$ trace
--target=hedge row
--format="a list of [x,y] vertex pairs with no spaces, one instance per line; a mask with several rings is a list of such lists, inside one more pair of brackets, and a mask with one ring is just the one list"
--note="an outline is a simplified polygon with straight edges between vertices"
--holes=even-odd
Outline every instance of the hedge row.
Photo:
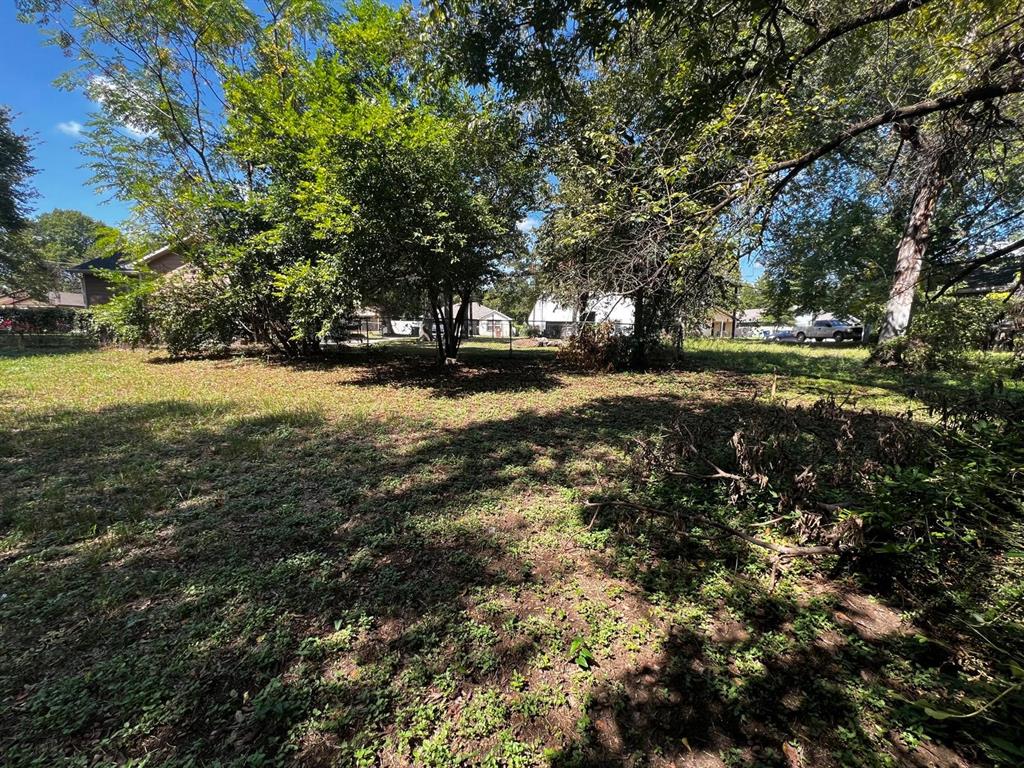
[[83,334],[91,333],[93,328],[90,314],[84,310],[61,307],[32,307],[28,308],[10,307],[0,307],[0,331],[21,334],[66,334],[70,333]]

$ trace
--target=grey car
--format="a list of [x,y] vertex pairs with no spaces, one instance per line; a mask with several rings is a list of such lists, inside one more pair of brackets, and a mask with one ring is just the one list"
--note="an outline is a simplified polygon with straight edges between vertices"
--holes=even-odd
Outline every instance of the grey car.
[[831,320],[816,320],[812,325],[797,327],[795,331],[797,340],[802,342],[806,339],[812,339],[818,341],[825,339],[832,339],[837,342],[841,342],[849,340],[860,341],[863,332],[861,327],[844,320],[833,319]]

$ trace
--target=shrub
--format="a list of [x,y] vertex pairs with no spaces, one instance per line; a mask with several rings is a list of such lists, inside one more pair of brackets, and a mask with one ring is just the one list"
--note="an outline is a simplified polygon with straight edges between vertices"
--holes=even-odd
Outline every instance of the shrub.
[[573,367],[593,371],[610,371],[623,366],[628,358],[629,348],[629,338],[616,334],[614,327],[610,322],[595,324],[581,324],[576,331],[569,339],[567,344],[559,349],[558,359]]
[[161,278],[152,278],[125,285],[111,297],[109,301],[90,310],[101,335],[120,343],[136,346],[164,343],[172,357],[222,353],[232,342],[237,330],[231,303],[220,282],[203,277],[194,271],[180,271]]
[[933,352],[931,345],[919,339],[912,338],[908,336],[901,336],[881,343],[875,347],[869,360],[873,363],[880,366],[898,368],[909,373],[922,373],[935,367]]
[[92,328],[89,312],[63,307],[2,307],[0,311],[0,329],[16,333],[44,334],[49,333],[89,333]]
[[1024,376],[1024,293],[1019,291],[1009,302],[1005,330],[1006,337],[1010,342],[1010,348],[1013,354],[1016,365],[1016,376]]
[[156,336],[151,308],[151,298],[157,284],[152,280],[145,280],[124,286],[123,290],[116,291],[108,302],[94,307],[89,310],[98,333],[102,339],[135,346],[153,344]]
[[[957,692],[932,691],[918,702],[920,712],[937,721],[955,716],[963,727],[977,724],[973,736],[986,745],[989,754],[1009,754],[1024,736],[1024,644],[1020,629],[1020,560],[1024,546],[1024,403],[1019,398],[985,395],[950,400],[932,392],[929,419],[850,408],[830,397],[811,405],[782,408],[750,402],[719,411],[702,408],[683,413],[671,427],[632,441],[632,493],[639,497],[620,530],[630,533],[644,517],[659,523],[658,536],[665,536],[664,521],[699,540],[712,531],[769,548],[779,545],[765,531],[780,532],[803,545],[780,554],[839,553],[833,567],[855,573],[859,581],[883,589],[913,610],[920,627],[956,626],[956,663],[978,672]],[[985,713],[985,719],[973,719],[972,711]],[[1009,758],[998,764],[1019,765]]]
[[1001,302],[987,298],[945,298],[919,306],[912,319],[907,335],[880,344],[872,354],[872,363],[896,367],[912,373],[940,370],[953,370],[964,367],[968,351],[988,346],[995,322],[1004,309]]
[[176,357],[190,355],[223,353],[232,342],[237,332],[237,325],[231,311],[231,305],[220,282],[183,269],[162,279],[150,297],[152,320],[158,339],[166,345],[169,354]]

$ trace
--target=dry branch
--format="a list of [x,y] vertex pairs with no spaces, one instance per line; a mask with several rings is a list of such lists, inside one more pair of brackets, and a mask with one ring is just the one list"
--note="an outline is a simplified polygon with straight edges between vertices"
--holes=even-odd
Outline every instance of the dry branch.
[[[717,529],[729,535],[740,539],[752,545],[767,549],[781,555],[803,557],[808,557],[840,554],[840,550],[836,546],[828,545],[805,546],[783,545],[753,536],[733,527],[699,514],[691,513],[689,517],[700,524]],[[585,506],[589,508],[599,508],[609,506],[622,507],[653,515],[677,519],[678,513],[622,500],[586,501]]]

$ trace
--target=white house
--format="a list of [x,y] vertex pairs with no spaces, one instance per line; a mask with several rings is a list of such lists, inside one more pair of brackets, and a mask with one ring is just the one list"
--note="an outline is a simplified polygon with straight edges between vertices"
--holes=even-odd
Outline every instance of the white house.
[[[542,335],[552,338],[565,337],[572,333],[577,322],[612,322],[619,333],[632,334],[634,321],[634,306],[630,297],[614,294],[590,298],[582,315],[574,308],[561,306],[552,298],[543,296],[535,303],[527,323]],[[733,317],[731,313],[715,306],[711,311],[707,323],[697,330],[701,335],[719,337],[733,336]]]
[[772,323],[767,320],[767,310],[762,308],[753,308],[739,311],[737,315],[737,321],[736,336],[740,338],[762,338],[782,330],[789,330],[792,326],[788,324]]
[[558,338],[570,332],[577,322],[612,322],[621,332],[631,333],[634,320],[634,305],[629,297],[614,295],[596,296],[589,299],[583,313],[579,315],[577,307],[566,307],[561,305],[553,298],[546,296],[539,297],[528,318],[528,325],[545,336]]
[[[477,302],[472,302],[467,309],[464,325],[464,335],[471,336],[481,336],[493,338],[507,338],[511,335],[515,335],[514,322],[512,318],[501,312],[490,308]],[[453,309],[453,315],[457,317],[461,304],[454,304]]]

